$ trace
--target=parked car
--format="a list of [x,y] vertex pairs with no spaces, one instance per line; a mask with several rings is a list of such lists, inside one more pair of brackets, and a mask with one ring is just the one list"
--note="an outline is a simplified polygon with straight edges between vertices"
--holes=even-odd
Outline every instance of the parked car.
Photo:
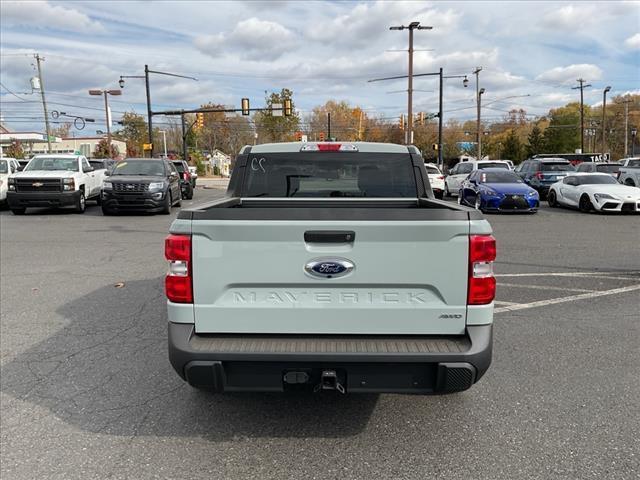
[[443,198],[444,188],[444,177],[439,168],[436,164],[430,163],[425,163],[425,167],[429,180],[430,185],[433,192],[436,198],[441,199]]
[[578,208],[583,212],[590,212],[594,210],[604,212],[640,212],[640,189],[630,186],[620,185],[611,175],[604,173],[577,173],[565,177],[551,186],[547,198],[550,207],[564,206]]
[[180,176],[180,183],[182,195],[182,199],[192,199],[193,197],[195,185],[195,180],[193,180],[189,170],[189,167],[186,161],[178,160],[173,160],[172,163],[178,172]]
[[95,170],[84,156],[69,154],[41,154],[33,157],[22,171],[11,175],[8,180],[8,201],[11,211],[17,215],[24,214],[27,207],[57,207],[74,206],[77,213],[84,213],[87,200],[95,200],[99,203],[102,184],[106,173],[105,169]]
[[458,203],[468,205],[484,212],[490,211],[499,212],[527,212],[536,213],[539,206],[539,195],[537,191],[525,184],[519,176],[513,172],[502,169],[491,168],[473,171],[462,184],[458,197]]
[[135,211],[158,212],[169,214],[173,206],[181,206],[181,197],[180,177],[173,163],[162,159],[143,159],[129,158],[117,163],[111,171],[104,183],[102,191],[102,211],[105,216],[125,211]]
[[562,158],[536,158],[526,160],[515,168],[515,172],[523,178],[524,182],[533,188],[538,191],[541,199],[545,199],[551,185],[576,170],[569,161]]
[[619,163],[607,162],[583,162],[578,165],[575,172],[582,173],[607,173],[616,178],[621,165]]
[[11,159],[5,157],[0,159],[0,205],[4,206],[7,202],[8,182],[9,175],[15,172],[15,166],[11,163]]
[[192,181],[192,185],[195,189],[197,178],[198,178],[197,167],[195,166],[189,166],[189,170],[191,177]]
[[635,158],[628,158],[623,160],[618,172],[617,176],[617,180],[622,184],[633,187],[640,187],[640,156]]
[[170,267],[164,283],[167,295],[169,360],[179,376],[195,387],[220,391],[291,391],[390,392],[437,394],[466,390],[481,378],[490,365],[495,280],[492,270],[496,249],[490,226],[481,213],[458,205],[433,200],[424,163],[416,148],[393,144],[292,142],[244,147],[236,161],[227,197],[178,215],[165,242],[165,255]]
[[111,171],[116,163],[116,161],[112,159],[90,159],[89,164],[96,170],[104,170],[107,172]]
[[457,195],[463,182],[468,176],[472,172],[476,170],[488,168],[500,168],[509,170],[509,165],[504,161],[498,160],[494,161],[488,160],[483,160],[477,161],[473,160],[471,161],[463,161],[456,164],[445,178],[444,191],[444,196],[447,197],[453,194]]
[[0,157],[2,159],[7,161],[9,165],[10,169],[10,173],[15,173],[22,170],[22,167],[20,166],[20,162],[16,159],[12,157]]

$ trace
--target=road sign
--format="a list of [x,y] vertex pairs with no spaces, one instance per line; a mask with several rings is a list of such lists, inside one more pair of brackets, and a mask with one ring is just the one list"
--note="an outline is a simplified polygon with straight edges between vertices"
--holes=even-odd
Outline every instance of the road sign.
[[271,106],[272,111],[271,112],[272,116],[279,117],[283,116],[283,105],[279,103],[273,103]]
[[151,143],[143,143],[143,150],[147,151],[148,149],[149,151],[153,149],[153,144]]

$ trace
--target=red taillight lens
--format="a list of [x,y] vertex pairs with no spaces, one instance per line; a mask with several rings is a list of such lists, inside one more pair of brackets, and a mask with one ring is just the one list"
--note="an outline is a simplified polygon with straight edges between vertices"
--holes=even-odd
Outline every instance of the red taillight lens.
[[339,151],[342,144],[338,143],[319,143],[317,144],[319,152],[320,151]]
[[169,263],[169,271],[165,279],[165,289],[167,298],[172,302],[177,303],[193,303],[191,264],[191,237],[186,235],[175,235],[171,234],[165,240],[165,256]]
[[437,177],[437,179],[442,180],[444,180],[444,176],[441,175]]
[[190,175],[187,171],[183,172],[183,177],[184,181],[189,181],[190,179]]
[[543,179],[543,172],[539,171],[537,173],[536,171],[535,177],[539,179]]
[[496,242],[494,237],[490,235],[471,235],[469,239],[469,266],[468,305],[482,305],[491,303],[495,297],[496,287],[496,281],[493,275],[493,263],[496,257]]

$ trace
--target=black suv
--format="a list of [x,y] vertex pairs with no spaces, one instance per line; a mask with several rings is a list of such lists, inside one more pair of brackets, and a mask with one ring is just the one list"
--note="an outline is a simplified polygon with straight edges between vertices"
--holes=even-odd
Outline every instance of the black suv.
[[101,195],[103,215],[109,215],[120,211],[133,210],[155,212],[169,214],[173,205],[180,206],[181,202],[180,176],[172,163],[161,159],[140,159],[130,158],[115,164],[104,181]]
[[172,162],[178,172],[180,176],[180,182],[182,194],[182,198],[187,199],[191,199],[193,198],[195,183],[195,179],[192,179],[188,166],[187,162],[182,160],[174,160]]
[[524,182],[536,190],[540,195],[541,199],[545,198],[552,184],[562,179],[575,169],[568,160],[561,158],[544,158],[542,159],[532,159],[526,160],[516,167],[515,171],[519,176],[523,178]]

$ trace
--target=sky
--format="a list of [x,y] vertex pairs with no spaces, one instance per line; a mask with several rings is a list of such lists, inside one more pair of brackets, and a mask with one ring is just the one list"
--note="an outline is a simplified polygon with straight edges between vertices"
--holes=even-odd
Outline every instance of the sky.
[[[303,116],[329,99],[344,100],[364,108],[369,115],[392,119],[407,111],[406,80],[367,82],[376,78],[407,74],[408,31],[391,31],[388,27],[417,21],[434,29],[414,32],[414,74],[427,73],[443,68],[446,76],[469,75],[469,88],[464,88],[460,77],[444,80],[444,118],[464,120],[475,117],[475,67],[482,67],[478,80],[484,91],[483,121],[497,121],[511,108],[523,108],[531,117],[542,116],[550,109],[580,99],[576,79],[582,78],[592,85],[584,90],[586,104],[601,104],[603,88],[611,86],[610,96],[640,91],[640,1],[546,2],[298,1],[152,1],[1,1],[0,8],[0,114],[11,129],[43,131],[43,114],[38,92],[31,89],[30,78],[36,74],[33,54],[44,56],[42,70],[49,108],[95,119],[81,134],[94,134],[96,129],[104,128],[104,109],[101,97],[88,97],[88,88],[117,88],[120,75],[143,75],[145,63],[150,69],[197,77],[197,81],[157,75],[150,76],[153,110],[195,108],[210,101],[239,109],[242,96],[250,99],[252,107],[264,106],[265,92],[293,89],[296,108]],[[127,111],[146,112],[144,80],[127,78],[121,97],[110,97],[115,120]],[[438,85],[435,76],[414,79],[414,112],[438,112]]]

